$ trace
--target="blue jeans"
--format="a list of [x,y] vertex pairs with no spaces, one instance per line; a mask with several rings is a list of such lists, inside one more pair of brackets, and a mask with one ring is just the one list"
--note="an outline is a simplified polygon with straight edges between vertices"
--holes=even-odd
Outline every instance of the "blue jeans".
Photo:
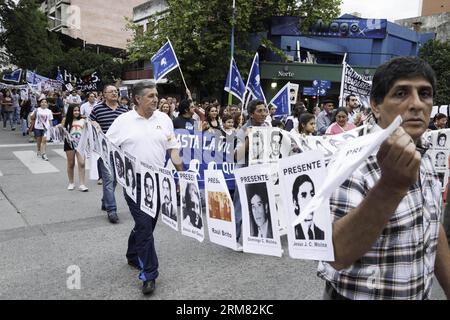
[[141,188],[140,179],[140,174],[137,174],[136,182],[137,180],[137,202],[135,203],[126,193],[124,188],[124,195],[131,214],[135,222],[135,226],[131,232],[128,241],[128,249],[126,254],[127,260],[138,264],[141,269],[139,279],[143,281],[153,280],[158,277],[158,260],[155,248],[154,241],[153,232],[156,225],[159,214],[159,207],[158,205],[156,218],[153,218],[140,209]]
[[3,128],[7,128],[6,127],[8,120],[10,123],[11,129],[15,129],[15,124],[13,120],[13,111],[4,111],[3,124]]
[[15,108],[14,106],[14,113],[13,117],[14,123],[18,123],[20,119],[20,112],[21,108],[20,106],[16,106]]
[[[115,191],[116,183],[115,179],[114,172],[110,173],[104,164],[102,159],[99,159],[101,173],[103,181],[102,185],[103,189],[102,206],[106,207],[106,212],[117,211],[117,207],[115,197]],[[110,160],[112,162],[112,156]]]

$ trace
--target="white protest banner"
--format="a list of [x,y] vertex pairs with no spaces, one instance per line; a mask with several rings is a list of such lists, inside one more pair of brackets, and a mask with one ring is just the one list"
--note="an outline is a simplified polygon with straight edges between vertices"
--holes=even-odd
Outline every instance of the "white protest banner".
[[441,130],[436,130],[430,131],[424,134],[422,138],[430,143],[430,148],[426,151],[431,158],[435,170],[438,175],[442,192],[445,192],[448,183],[449,173],[449,167],[450,145],[450,129],[445,129]]
[[95,126],[91,125],[91,133],[89,141],[90,144],[92,149],[92,152],[94,152],[100,156],[101,156],[101,147],[100,142],[98,136],[98,131],[102,131],[97,129]]
[[264,163],[278,163],[279,159],[283,158],[288,157],[291,150],[291,141],[288,132],[277,128],[267,128],[263,133],[267,135],[266,139],[268,147],[264,148],[265,152],[264,157]]
[[270,169],[270,165],[255,165],[255,166],[243,168],[235,170],[236,183],[238,187],[242,208],[242,226],[243,248],[244,252],[269,255],[281,257],[282,253],[279,231],[277,226],[278,220],[273,194],[274,194],[270,175],[268,173]]
[[279,173],[283,202],[285,206],[289,223],[287,231],[290,257],[297,259],[304,259],[330,261],[334,261],[334,253],[332,241],[332,226],[330,210],[328,203],[324,202],[319,209],[312,212],[304,219],[299,223],[294,226],[292,224],[315,194],[316,189],[324,183],[326,175],[326,169],[323,151],[318,150],[302,153],[280,161],[280,168]]
[[206,218],[207,216],[209,238],[211,242],[236,250],[237,250],[236,239],[236,231],[234,209],[233,203],[222,171],[220,170],[204,170],[205,184]]
[[113,171],[111,167],[110,158],[110,144],[108,139],[104,133],[100,130],[98,132],[99,143],[101,147],[101,152],[100,156],[103,161],[103,163],[106,168],[109,172],[111,175]]
[[124,152],[125,174],[125,190],[128,196],[136,203],[137,201],[137,193],[136,174],[136,170],[137,162],[136,158],[127,152]]
[[350,66],[346,63],[344,63],[343,68],[343,80],[341,84],[341,94],[340,105],[341,107],[345,106],[345,100],[347,96],[351,94],[356,96],[362,106],[366,109],[370,108],[370,95],[372,84],[370,81],[367,81],[367,77],[364,77],[359,74]]
[[336,188],[346,180],[359,165],[383,143],[402,123],[402,119],[399,115],[391,124],[388,128],[354,139],[341,146],[328,165],[328,171],[326,180],[320,187],[311,201],[307,204],[305,208],[296,219],[292,225],[296,225],[306,218],[309,213],[317,211],[323,203],[328,203],[331,195]]
[[[76,147],[76,151],[78,151],[82,157],[86,159],[90,158],[90,146],[89,142],[90,138],[90,133],[92,126],[90,122],[91,121],[87,121],[86,125],[83,131],[77,146]],[[66,138],[70,139],[68,142],[72,139],[69,138],[71,134],[67,134]]]
[[197,173],[185,172],[178,172],[180,185],[181,203],[181,212],[182,216],[181,225],[181,231],[183,235],[194,238],[200,242],[203,242],[204,238],[204,226],[202,214],[202,207],[197,177]]
[[141,177],[140,182],[141,186],[140,187],[141,193],[140,200],[140,207],[142,211],[148,214],[155,219],[157,212],[158,199],[157,196],[157,181],[155,173],[156,169],[152,166],[148,164],[141,161],[140,166],[140,175]]
[[122,150],[116,146],[112,143],[110,143],[111,149],[111,151],[113,155],[113,165],[115,169],[115,174],[117,183],[121,185],[121,186],[125,188],[126,186],[125,178],[124,157]]
[[171,228],[177,231],[179,230],[178,225],[178,211],[177,204],[176,185],[172,173],[172,171],[165,168],[158,168],[160,194],[161,212],[161,217],[163,222]]

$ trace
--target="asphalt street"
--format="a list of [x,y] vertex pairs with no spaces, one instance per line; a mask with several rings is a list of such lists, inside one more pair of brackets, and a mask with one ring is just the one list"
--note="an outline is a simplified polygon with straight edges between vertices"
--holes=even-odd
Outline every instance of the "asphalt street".
[[[155,231],[155,243],[159,259],[159,276],[155,293],[150,297],[142,296],[138,272],[127,264],[125,255],[129,233],[133,226],[133,222],[125,202],[121,188],[116,188],[116,194],[120,223],[115,225],[109,223],[104,212],[100,210],[101,187],[94,181],[88,181],[89,192],[67,191],[66,161],[62,155],[63,145],[48,145],[49,164],[36,157],[30,162],[25,161],[27,151],[35,153],[36,145],[31,143],[17,131],[1,130],[0,135],[0,299],[132,299],[219,300],[240,299],[308,300],[321,299],[324,287],[323,282],[316,274],[317,262],[291,259],[288,255],[286,239],[282,238],[285,255],[281,258],[236,252],[209,242],[207,234],[203,243],[181,235],[159,221]],[[73,270],[79,270],[80,289],[71,289]],[[444,294],[436,281],[433,291],[433,299],[444,299]]]

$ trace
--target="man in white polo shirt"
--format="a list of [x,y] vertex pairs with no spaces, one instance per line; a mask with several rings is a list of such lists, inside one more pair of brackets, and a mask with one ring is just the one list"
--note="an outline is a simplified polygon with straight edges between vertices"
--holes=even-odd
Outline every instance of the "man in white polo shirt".
[[[177,141],[171,119],[164,113],[157,110],[158,104],[158,93],[154,82],[140,82],[133,87],[133,93],[136,109],[121,115],[113,122],[106,134],[110,141],[135,157],[138,162],[143,162],[156,167],[164,167],[166,152],[170,152],[171,159],[176,169],[180,171],[183,169],[179,152],[179,145]],[[130,235],[128,242],[127,260],[130,265],[140,269],[140,279],[144,282],[142,289],[143,294],[151,294],[155,288],[155,280],[158,275],[158,261],[154,244],[153,232],[159,214],[154,218],[140,210],[141,193],[140,174],[137,174],[137,201],[135,202],[124,192],[125,198],[135,222],[135,226]],[[160,209],[160,204],[158,204],[158,214]]]

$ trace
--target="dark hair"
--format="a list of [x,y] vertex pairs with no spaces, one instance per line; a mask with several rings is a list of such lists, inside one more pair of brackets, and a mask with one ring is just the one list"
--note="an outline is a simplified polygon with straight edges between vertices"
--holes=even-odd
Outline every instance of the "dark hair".
[[372,87],[370,95],[371,101],[377,105],[382,103],[391,88],[398,79],[410,79],[419,77],[423,77],[431,84],[433,91],[433,97],[436,92],[436,76],[434,71],[427,62],[417,57],[397,57],[379,66],[373,78]]
[[151,176],[149,172],[146,172],[144,176],[144,186],[148,185],[147,184],[147,182],[146,182],[148,178],[152,181],[152,185],[154,189],[155,185],[154,187],[154,180],[152,176]]
[[[246,188],[247,197],[248,201],[248,208],[250,215],[250,222],[253,226],[251,229],[257,230],[257,225],[254,217],[253,214],[251,206],[251,199],[256,195],[258,195],[265,206],[269,206],[268,200],[267,189],[261,187],[265,187],[265,183],[257,183],[255,184],[247,184],[245,188]],[[269,219],[268,213],[269,212],[264,209],[266,221],[267,220]]]
[[78,118],[74,118],[74,110],[77,106],[80,110],[80,105],[78,104],[69,104],[69,106],[66,115],[64,124],[65,130],[66,128],[69,133],[71,129],[74,119],[79,120],[81,119],[81,112],[80,115],[79,114]]
[[312,186],[312,191],[315,192],[315,189],[314,184],[310,177],[307,175],[299,175],[294,182],[292,190],[292,198],[296,207],[294,211],[294,213],[298,216],[300,213],[300,209],[298,201],[298,193],[301,185],[302,185],[306,182],[310,182]]
[[223,124],[227,121],[231,119],[233,120],[233,124],[234,126],[234,121],[233,116],[229,114],[226,114],[222,116],[222,124]]
[[447,138],[447,137],[445,133],[439,133],[437,137],[437,141],[439,144],[439,140],[443,137],[445,140],[446,142]]
[[250,115],[254,113],[258,105],[265,105],[264,101],[260,100],[251,100],[247,107],[248,113]]
[[357,98],[355,97],[357,96],[353,94],[349,94],[346,98],[346,102],[349,103],[350,102],[350,98],[353,97]]
[[334,124],[336,121],[336,120],[338,113],[343,112],[348,116],[348,112],[346,108],[344,107],[340,107],[337,109],[336,110],[334,114],[332,123],[333,122]]
[[[210,123],[212,119],[211,120],[210,113],[212,108],[216,108],[218,112],[218,107],[215,105],[210,105],[206,108],[205,113],[206,119],[208,123]],[[217,115],[216,119],[218,122],[219,116],[219,115]]]
[[124,166],[123,161],[118,151],[115,151],[114,153],[114,165],[116,161],[115,160],[118,159],[122,170],[122,175],[124,174],[123,169],[124,171]]
[[434,117],[434,121],[440,120],[444,118],[448,118],[447,117],[446,115],[442,113],[439,113]]
[[190,107],[191,103],[190,101],[186,100],[182,100],[179,105],[178,107],[179,115],[182,115],[186,114]]
[[284,130],[284,124],[281,120],[277,119],[275,119],[271,121],[271,123],[272,127],[276,127],[281,128],[281,126]]
[[[127,187],[128,186],[132,185],[131,186],[133,190],[136,186],[136,181],[134,169],[131,162],[129,158],[125,157],[125,175]],[[133,175],[131,183],[130,182],[127,174],[129,169],[131,169]]]
[[299,128],[298,128],[300,133],[302,133],[304,132],[304,128],[311,119],[315,118],[316,117],[312,114],[308,113],[305,113],[301,115],[299,119]]
[[280,141],[278,142],[280,145],[283,138],[283,134],[282,136],[281,131],[275,130],[274,129],[271,133],[271,136],[270,143],[272,143],[273,139],[275,136],[279,136],[280,137]]
[[168,177],[164,177],[162,180],[161,184],[161,188],[166,181],[170,190],[169,195],[170,202],[172,199],[171,189],[172,191],[171,186],[171,185],[170,181]]
[[237,129],[239,124],[240,119],[241,115],[243,118],[243,122],[242,124],[243,126],[246,120],[245,116],[241,113],[236,113],[234,116],[233,114],[234,128]]

